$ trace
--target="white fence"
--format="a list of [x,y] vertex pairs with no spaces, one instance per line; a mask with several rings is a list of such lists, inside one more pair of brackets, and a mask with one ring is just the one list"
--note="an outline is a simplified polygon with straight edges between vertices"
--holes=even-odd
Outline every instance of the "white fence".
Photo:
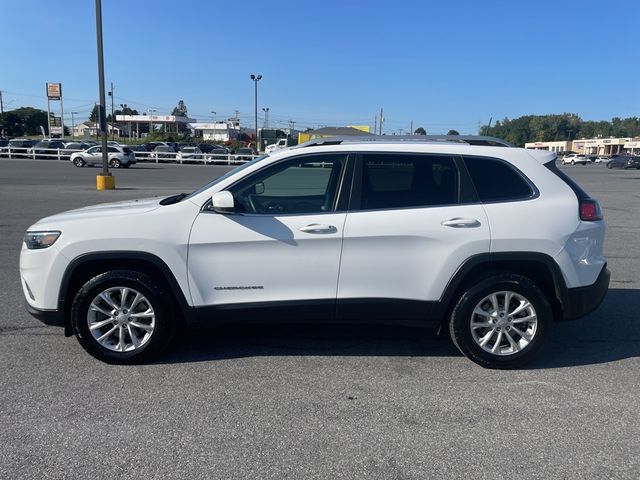
[[[178,152],[155,152],[133,151],[137,162],[172,163],[193,163],[208,164],[231,165],[245,163],[257,157],[256,155],[211,153],[185,154]],[[0,147],[0,158],[22,158],[31,159],[62,160],[69,161],[72,154],[85,150],[67,149],[56,149],[13,147],[15,148],[7,147]]]

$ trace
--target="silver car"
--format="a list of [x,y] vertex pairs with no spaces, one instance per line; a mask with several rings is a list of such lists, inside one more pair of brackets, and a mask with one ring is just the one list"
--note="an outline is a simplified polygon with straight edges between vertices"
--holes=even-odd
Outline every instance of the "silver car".
[[[109,166],[115,168],[127,168],[131,165],[135,164],[136,160],[134,152],[129,147],[115,146],[107,146],[108,160]],[[98,145],[90,148],[84,151],[72,154],[70,158],[71,162],[78,167],[82,167],[86,165],[102,165],[102,159],[101,146]]]

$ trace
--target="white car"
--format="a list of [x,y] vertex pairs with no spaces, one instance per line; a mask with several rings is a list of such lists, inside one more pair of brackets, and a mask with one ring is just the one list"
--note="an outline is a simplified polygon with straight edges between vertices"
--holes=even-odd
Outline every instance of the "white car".
[[20,257],[21,280],[28,310],[44,322],[64,326],[66,335],[74,334],[89,354],[110,363],[132,363],[146,360],[166,348],[176,330],[195,324],[250,321],[388,322],[399,325],[420,325],[448,331],[459,350],[480,366],[511,369],[530,359],[546,338],[553,322],[581,317],[599,306],[608,288],[609,274],[603,252],[605,227],[599,204],[556,167],[556,155],[552,152],[483,145],[483,137],[462,137],[457,141],[396,141],[382,137],[365,141],[345,139],[320,139],[248,162],[190,194],[85,207],[45,218],[28,228]]
[[586,155],[582,154],[570,154],[563,157],[561,161],[562,165],[569,164],[573,165],[578,164],[586,165],[591,163],[589,159]]
[[[136,163],[135,153],[130,148],[119,146],[108,146],[107,149],[109,166],[115,168],[127,168]],[[81,152],[76,152],[71,155],[70,160],[76,167],[83,167],[86,165],[102,165],[102,147],[98,145]]]
[[198,160],[202,159],[202,151],[198,147],[192,146],[184,146],[176,155],[176,159],[180,161],[189,160]]

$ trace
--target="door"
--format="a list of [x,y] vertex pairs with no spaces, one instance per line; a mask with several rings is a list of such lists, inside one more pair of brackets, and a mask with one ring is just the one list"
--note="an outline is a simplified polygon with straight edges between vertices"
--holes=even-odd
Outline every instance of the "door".
[[236,212],[231,214],[220,214],[206,208],[198,215],[192,228],[189,246],[188,270],[191,293],[195,306],[217,306],[223,309],[243,308],[249,304],[264,311],[272,306],[285,316],[301,313],[295,307],[302,307],[306,315],[317,317],[333,316],[334,311],[343,228],[346,215],[341,205],[346,205],[344,188],[347,163],[347,154],[302,155],[270,165],[227,189],[233,194]]
[[353,200],[345,223],[343,249],[338,288],[338,315],[344,317],[374,318],[389,317],[400,319],[426,320],[430,312],[443,293],[449,280],[464,261],[475,254],[488,252],[490,247],[490,234],[488,222],[482,205],[475,203],[475,193],[469,189],[468,177],[460,161],[448,156],[390,153],[373,153],[360,155],[355,163]]
[[90,165],[94,165],[102,162],[101,150],[101,146],[94,146],[87,150],[83,155],[85,162]]

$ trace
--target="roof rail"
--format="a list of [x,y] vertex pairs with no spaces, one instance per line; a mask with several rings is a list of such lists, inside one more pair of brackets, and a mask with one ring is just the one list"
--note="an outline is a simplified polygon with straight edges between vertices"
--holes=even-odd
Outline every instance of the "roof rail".
[[341,136],[317,138],[291,148],[297,148],[314,146],[333,145],[356,143],[372,143],[376,142],[387,143],[415,142],[418,143],[429,143],[448,142],[479,146],[487,146],[514,147],[510,143],[500,138],[487,136],[457,135],[369,135],[365,136]]

